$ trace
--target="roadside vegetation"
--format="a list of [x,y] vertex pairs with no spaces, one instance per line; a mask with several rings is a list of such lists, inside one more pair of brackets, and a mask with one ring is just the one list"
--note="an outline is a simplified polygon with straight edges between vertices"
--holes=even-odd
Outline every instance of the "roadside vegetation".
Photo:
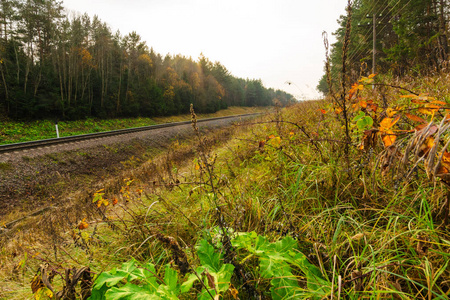
[[[330,58],[326,62],[326,78],[330,93],[326,99],[299,103],[282,108],[276,100],[273,111],[248,122],[207,135],[200,134],[197,124],[197,116],[191,104],[193,139],[184,143],[174,141],[169,151],[129,171],[82,197],[74,197],[51,208],[48,212],[30,216],[24,221],[1,231],[1,297],[8,299],[163,299],[448,299],[450,295],[450,149],[449,71],[443,67],[419,76],[398,77],[392,74],[372,74],[362,65],[357,79],[352,81],[347,63],[351,26],[348,21],[342,36],[342,68],[338,75],[332,75]],[[352,7],[349,0],[347,21],[352,19]]]
[[[435,82],[442,82],[442,91],[447,90],[446,72],[418,80],[395,82],[400,88],[371,88],[373,84],[392,83],[392,77],[379,75],[363,77],[348,89],[345,97],[297,104],[257,119],[248,124],[235,127],[231,138],[213,146],[215,137],[198,134],[193,112],[193,129],[196,134],[194,156],[187,159],[182,150],[193,146],[173,144],[171,152],[148,164],[158,164],[158,168],[135,170],[132,175],[92,193],[64,223],[55,216],[42,217],[34,228],[21,229],[21,240],[4,240],[3,257],[3,298],[22,299],[33,295],[40,299],[65,295],[69,299],[79,298],[102,299],[134,299],[138,297],[153,299],[213,299],[217,296],[226,299],[342,299],[346,298],[447,299],[450,293],[449,187],[447,180],[450,168],[447,158],[448,134],[446,93],[436,92]],[[16,253],[14,259],[6,262],[12,251]]]

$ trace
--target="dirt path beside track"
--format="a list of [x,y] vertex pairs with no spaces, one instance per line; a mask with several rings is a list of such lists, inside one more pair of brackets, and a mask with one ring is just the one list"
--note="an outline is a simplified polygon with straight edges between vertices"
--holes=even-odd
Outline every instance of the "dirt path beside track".
[[[188,124],[174,127],[162,128],[149,131],[134,133],[58,145],[31,150],[26,150],[5,154],[0,154],[0,217],[19,211],[23,213],[56,203],[65,195],[78,190],[86,189],[107,178],[117,175],[126,170],[137,166],[166,150],[173,141],[186,141],[193,136],[192,126]],[[202,132],[206,133],[218,128],[229,126],[242,118],[238,117],[201,123],[199,127]]]

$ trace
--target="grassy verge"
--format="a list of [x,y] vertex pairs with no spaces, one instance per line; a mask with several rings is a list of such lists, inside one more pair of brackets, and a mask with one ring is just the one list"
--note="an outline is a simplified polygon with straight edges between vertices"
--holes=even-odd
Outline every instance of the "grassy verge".
[[[105,120],[97,119],[90,119],[75,121],[59,121],[58,126],[60,137],[107,131],[121,129],[145,126],[172,122],[189,121],[191,116],[187,114],[185,115],[151,118],[138,118],[116,119]],[[6,144],[30,141],[44,139],[55,138],[56,134],[54,121],[48,120],[40,120],[31,122],[1,122],[0,127],[0,144]],[[198,115],[201,118],[207,118],[243,114],[257,112],[262,112],[266,108],[242,107],[232,107],[215,113]]]
[[[9,284],[11,291],[1,291],[8,298],[31,296],[32,292],[27,284],[43,261],[48,264],[47,271],[57,272],[51,284],[55,291],[65,291],[66,269],[89,266],[94,278],[89,279],[92,298],[127,299],[132,296],[189,299],[213,299],[217,294],[226,299],[362,299],[448,299],[450,292],[450,274],[449,195],[447,151],[449,137],[446,113],[446,96],[416,95],[394,89],[371,90],[369,77],[364,79],[341,101],[346,101],[347,121],[335,101],[304,102],[214,136],[202,136],[196,131],[196,138],[189,144],[174,144],[170,152],[111,185],[94,193],[80,203],[78,213],[71,216],[65,232],[56,230],[60,226],[50,216],[35,224],[33,231],[21,231],[30,245],[25,255],[17,241],[9,241],[3,249],[3,258],[14,278],[5,275],[0,279]],[[424,80],[419,88],[427,90],[435,80]],[[82,280],[75,285],[75,293],[83,294]],[[6,254],[21,253],[6,263]],[[420,95],[417,85],[407,88]],[[41,244],[31,242],[39,238]]]

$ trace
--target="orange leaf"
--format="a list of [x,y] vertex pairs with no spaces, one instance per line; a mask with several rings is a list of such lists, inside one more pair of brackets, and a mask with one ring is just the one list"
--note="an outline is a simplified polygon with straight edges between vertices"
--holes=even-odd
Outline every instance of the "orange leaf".
[[437,173],[438,174],[448,174],[450,169],[450,153],[446,151],[445,151],[442,158],[441,163],[441,165]]
[[397,116],[395,119],[391,118],[384,118],[380,123],[380,131],[385,132],[386,132],[397,123],[400,118],[400,116]]
[[276,137],[274,135],[270,135],[268,138],[268,139],[272,139]]
[[368,103],[368,109],[372,111],[376,112],[378,108],[378,105],[373,103]]
[[85,219],[87,218],[85,218],[81,221],[80,222],[77,227],[79,228],[77,229],[83,230],[87,228],[89,227],[87,226],[89,226],[87,222],[85,222]]
[[392,118],[398,111],[393,109],[389,107],[388,109],[387,107],[386,114],[389,118]]
[[423,123],[428,123],[424,119],[418,116],[407,113],[405,113],[405,116],[411,120],[416,122]]
[[115,197],[112,203],[114,207],[118,202],[118,199],[116,198]]
[[370,79],[374,78],[377,74],[371,74],[367,77]]
[[443,105],[443,106],[447,105],[447,103],[442,101],[434,100],[436,101],[432,101],[431,103],[439,105]]
[[410,95],[401,95],[400,98],[410,98],[415,99],[419,96],[412,94],[408,94]]
[[443,163],[450,167],[450,153],[446,151],[445,151],[442,158],[442,163]]
[[423,129],[429,125],[427,124],[421,124],[415,127],[416,132],[417,131],[419,131]]
[[326,114],[327,112],[327,111],[323,109],[319,109],[318,112],[319,110],[322,114]]
[[430,136],[430,137],[427,138],[424,143],[420,146],[419,151],[419,156],[422,156],[427,154],[434,145],[435,143],[434,138]]
[[396,139],[396,135],[394,134],[392,130],[389,130],[385,132],[387,133],[382,137],[382,140],[386,148],[390,146],[394,143]]
[[426,106],[418,109],[418,111],[424,114],[432,115],[436,113],[441,107],[433,104],[427,104]]
[[343,110],[342,108],[336,108],[335,111],[336,114],[340,114]]
[[363,108],[366,108],[367,106],[367,102],[363,100],[359,101],[359,106]]

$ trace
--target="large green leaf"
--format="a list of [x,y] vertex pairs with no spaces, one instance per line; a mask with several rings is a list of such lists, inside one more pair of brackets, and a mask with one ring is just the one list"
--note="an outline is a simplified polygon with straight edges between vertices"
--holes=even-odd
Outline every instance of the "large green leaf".
[[272,288],[271,293],[273,299],[279,299],[288,298],[299,299],[307,297],[305,292],[298,286],[298,281],[291,271],[291,265],[295,265],[304,273],[307,280],[308,293],[308,297],[312,297],[312,299],[319,299],[330,294],[330,282],[324,278],[319,269],[308,261],[305,255],[298,250],[297,241],[288,236],[274,243],[269,242],[263,237],[259,236],[254,232],[250,233],[240,233],[232,242],[234,247],[247,250],[251,253],[258,256],[260,261],[260,273],[262,278],[271,279]]
[[222,258],[220,254],[216,252],[213,246],[209,244],[207,240],[203,239],[202,239],[197,246],[197,253],[201,263],[204,266],[208,266],[211,271],[219,271],[220,268],[222,264],[221,258]]
[[194,283],[194,282],[198,280],[197,276],[193,274],[190,274],[188,278],[180,287],[180,292],[183,293],[187,293],[192,287]]
[[170,291],[177,291],[177,286],[178,276],[177,271],[171,268],[170,267],[169,263],[168,265],[166,265],[164,280],[165,283]]
[[99,275],[95,281],[95,286],[94,284],[93,289],[100,289],[105,285],[109,287],[115,286],[117,284],[123,280],[123,279],[128,277],[128,273],[120,271],[115,271],[113,275],[112,272],[104,272]]
[[106,291],[109,289],[106,285],[103,285],[101,288],[97,289],[92,288],[91,295],[88,299],[89,300],[104,300],[106,299],[105,296]]
[[232,275],[235,267],[233,265],[229,264],[223,264],[221,268],[218,273],[212,273],[216,281],[216,286],[219,293],[227,291],[229,287],[231,278]]
[[108,290],[105,295],[107,300],[142,300],[146,299],[151,300],[157,300],[162,299],[158,295],[150,291],[144,287],[140,287],[140,286],[129,283],[119,288],[115,287]]
[[293,277],[281,277],[273,278],[271,281],[272,288],[271,289],[271,295],[273,300],[290,299],[305,299],[305,294],[300,288],[298,284],[296,279],[292,276]]
[[132,275],[136,277],[138,279],[147,283],[149,290],[154,291],[156,291],[159,285],[157,282],[157,278],[155,276],[156,272],[154,264],[148,263],[141,267],[134,270],[133,269]]

